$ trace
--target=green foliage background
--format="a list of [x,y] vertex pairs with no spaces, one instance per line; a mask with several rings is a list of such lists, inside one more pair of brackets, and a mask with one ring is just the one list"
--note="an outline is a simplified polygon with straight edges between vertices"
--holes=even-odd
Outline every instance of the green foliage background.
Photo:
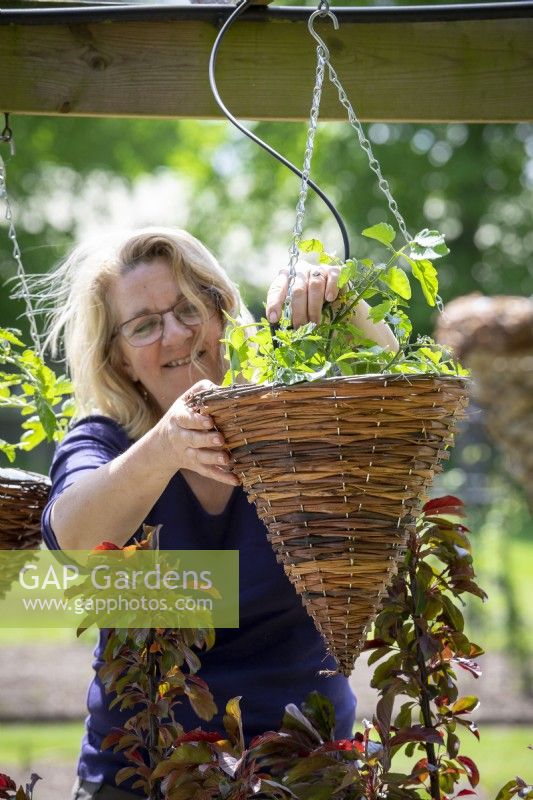
[[[243,285],[265,286],[273,251],[285,266],[283,251],[289,242],[298,190],[297,177],[223,122],[20,117],[12,118],[17,148],[16,158],[7,161],[8,183],[28,272],[46,272],[62,256],[82,229],[88,213],[105,227],[119,194],[132,190],[149,176],[176,183],[186,196],[173,215],[171,207],[165,209],[165,220],[188,228],[208,244]],[[476,289],[488,294],[505,293],[530,294],[533,286],[533,125],[421,125],[373,123],[365,127],[411,232],[427,227],[442,229],[452,253],[439,267],[442,297],[446,300]],[[386,202],[347,123],[320,124],[313,164],[313,177],[336,202],[349,227],[353,254],[362,257],[371,251],[359,231],[389,216]],[[307,124],[303,123],[251,123],[256,132],[298,165],[303,157]],[[321,202],[310,197],[304,234],[319,236],[329,251],[341,252],[341,240],[333,220]],[[23,307],[9,300],[9,291],[3,287],[0,305],[1,324],[14,324]],[[413,302],[414,323],[421,333],[429,333],[433,322],[420,294]],[[4,235],[0,239],[0,277],[4,280],[14,273],[10,243]],[[136,213],[144,223],[158,223],[148,203]],[[262,293],[255,290],[246,292],[257,306]]]

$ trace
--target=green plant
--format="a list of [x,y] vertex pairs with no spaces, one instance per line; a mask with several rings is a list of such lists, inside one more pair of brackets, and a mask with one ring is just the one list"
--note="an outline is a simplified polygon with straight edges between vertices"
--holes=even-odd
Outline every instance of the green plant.
[[21,425],[23,432],[19,442],[13,444],[0,439],[0,451],[4,453],[12,463],[15,459],[17,450],[31,450],[45,440],[58,441],[65,434],[68,423],[74,412],[71,382],[64,376],[57,377],[32,348],[27,348],[20,339],[18,331],[0,328],[0,408],[16,408],[23,417],[28,417]]
[[507,782],[500,790],[495,800],[510,800],[514,797],[518,797],[522,800],[531,800],[533,797],[533,785],[528,785],[524,780],[517,776],[515,778]]
[[[273,328],[264,318],[251,331],[231,318],[224,342],[230,367],[222,385],[233,383],[240,377],[255,383],[268,382],[286,384],[332,376],[378,373],[413,374],[420,373],[466,375],[467,371],[453,361],[450,351],[438,345],[428,337],[419,337],[411,343],[412,324],[405,310],[411,297],[411,285],[405,266],[419,283],[427,303],[433,307],[438,301],[438,287],[437,272],[430,259],[440,258],[449,252],[442,235],[438,231],[422,230],[412,241],[397,250],[393,244],[396,234],[391,225],[380,223],[362,231],[363,235],[384,245],[388,252],[388,261],[376,263],[370,259],[350,259],[344,263],[325,252],[322,244],[316,239],[299,242],[300,252],[318,254],[320,263],[341,266],[339,285],[341,292],[337,301],[325,304],[320,324],[309,323],[294,330],[286,313],[281,318],[279,328]],[[391,326],[400,344],[397,354],[378,345],[352,323],[352,311],[361,300],[373,300],[370,317],[374,324],[383,320]]]
[[[462,502],[451,495],[427,502],[406,544],[405,555],[390,586],[365,649],[373,651],[368,662],[376,665],[372,682],[381,695],[372,719],[350,739],[334,739],[335,717],[331,701],[315,692],[299,707],[287,705],[279,731],[268,731],[246,744],[238,697],[228,701],[223,719],[224,732],[200,729],[185,732],[173,713],[175,705],[186,698],[201,720],[210,721],[217,710],[208,686],[198,675],[201,665],[197,651],[214,645],[213,629],[110,629],[99,675],[114,705],[133,713],[124,727],[110,732],[101,745],[123,752],[129,765],[117,772],[117,784],[129,779],[152,800],[247,800],[256,799],[295,800],[453,800],[474,795],[480,777],[476,763],[460,751],[459,727],[479,739],[479,732],[469,716],[478,704],[475,696],[459,697],[455,671],[460,668],[479,678],[481,672],[474,658],[484,651],[466,637],[460,604],[465,593],[485,599],[485,592],[476,584]],[[503,786],[496,800],[533,797],[531,787],[518,777]],[[124,558],[134,549],[154,548],[154,529],[146,528],[147,538],[124,549]],[[5,775],[5,797],[30,800],[31,794],[8,794],[15,784]],[[394,769],[394,760],[402,752],[409,760],[409,769]],[[115,544],[104,542],[94,550],[118,550]]]

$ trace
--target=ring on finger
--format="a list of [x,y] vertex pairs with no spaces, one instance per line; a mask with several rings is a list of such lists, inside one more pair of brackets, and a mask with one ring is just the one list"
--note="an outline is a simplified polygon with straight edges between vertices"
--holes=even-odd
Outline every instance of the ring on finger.
[[327,278],[326,274],[321,270],[315,270],[311,273],[311,277],[316,278],[321,277],[319,278],[325,279]]

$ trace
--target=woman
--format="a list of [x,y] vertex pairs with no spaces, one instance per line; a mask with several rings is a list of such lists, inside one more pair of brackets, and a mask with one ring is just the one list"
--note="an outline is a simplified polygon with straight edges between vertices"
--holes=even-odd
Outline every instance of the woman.
[[[267,542],[263,526],[229,468],[230,459],[210,417],[192,411],[186,402],[191,394],[219,383],[225,370],[219,341],[224,329],[223,310],[245,322],[250,320],[237,289],[201,242],[183,231],[153,228],[76,249],[52,279],[54,304],[48,341],[56,352],[61,338],[75,390],[78,419],[56,451],[51,471],[52,491],[43,516],[43,536],[51,549],[91,549],[105,539],[123,547],[145,523],[161,526],[161,549],[238,549],[240,553],[240,628],[217,631],[215,647],[203,654],[201,675],[207,682],[222,713],[228,699],[241,694],[246,739],[279,726],[286,703],[301,703],[313,688],[329,696],[336,708],[338,737],[351,736],[356,703],[345,677],[316,677],[319,670],[334,666],[325,656],[324,645]],[[110,707],[108,698],[96,674],[88,691],[88,714],[73,798],[116,800],[142,796],[130,790],[131,781],[116,789],[114,775],[125,763],[123,756],[99,746],[112,727],[123,725],[128,715]],[[301,265],[292,292],[293,325],[319,320],[323,302],[337,297],[338,270]],[[357,310],[356,323],[380,343],[394,349],[397,341],[385,324],[372,325],[362,304]],[[268,293],[267,316],[273,322],[279,318],[288,283],[286,270],[280,273]],[[176,714],[186,731],[201,723],[185,703]],[[106,633],[102,631],[95,653],[94,670],[100,669]],[[221,727],[221,712],[204,728]]]

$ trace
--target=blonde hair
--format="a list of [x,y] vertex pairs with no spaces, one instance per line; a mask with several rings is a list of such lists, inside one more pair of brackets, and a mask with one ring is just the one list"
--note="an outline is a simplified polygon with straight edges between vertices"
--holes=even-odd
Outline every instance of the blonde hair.
[[[162,414],[153,399],[128,377],[121,364],[119,347],[113,333],[116,322],[109,301],[109,289],[116,278],[135,268],[140,263],[164,257],[175,275],[180,292],[199,307],[204,323],[195,336],[191,354],[193,364],[203,369],[197,358],[211,311],[203,298],[210,295],[214,300],[223,323],[223,310],[243,324],[253,321],[242,301],[238,289],[207,248],[196,238],[184,230],[153,227],[116,235],[79,245],[51,275],[43,276],[39,283],[38,299],[42,309],[48,314],[44,347],[49,348],[54,358],[64,357],[73,385],[78,418],[98,412],[111,417],[123,426],[131,438],[138,439],[156,423]],[[223,355],[221,347],[220,357],[222,366]]]

